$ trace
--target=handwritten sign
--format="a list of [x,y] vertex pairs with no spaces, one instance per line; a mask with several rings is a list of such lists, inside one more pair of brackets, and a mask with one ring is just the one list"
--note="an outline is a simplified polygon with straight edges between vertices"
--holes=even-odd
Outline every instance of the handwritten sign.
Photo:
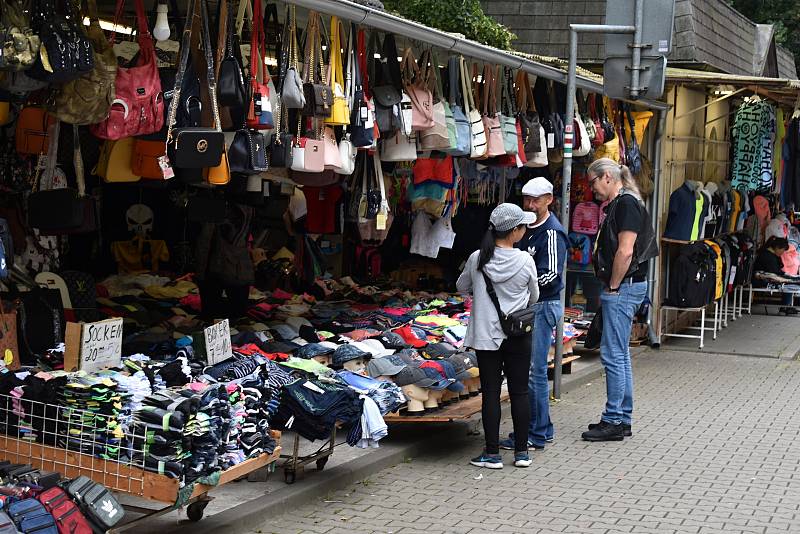
[[229,320],[225,319],[205,329],[204,333],[207,361],[210,366],[232,357],[232,350],[230,332]]
[[92,323],[68,323],[66,337],[65,370],[82,370],[90,373],[111,367],[117,367],[121,365],[123,331],[123,318],[114,318]]

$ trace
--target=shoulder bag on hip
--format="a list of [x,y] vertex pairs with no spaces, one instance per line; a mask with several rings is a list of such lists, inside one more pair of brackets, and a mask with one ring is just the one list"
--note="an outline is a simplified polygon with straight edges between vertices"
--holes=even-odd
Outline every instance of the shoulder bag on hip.
[[535,313],[532,306],[507,314],[502,311],[495,290],[491,281],[484,271],[481,271],[486,285],[487,292],[497,312],[503,331],[507,337],[518,337],[532,334],[534,317]]

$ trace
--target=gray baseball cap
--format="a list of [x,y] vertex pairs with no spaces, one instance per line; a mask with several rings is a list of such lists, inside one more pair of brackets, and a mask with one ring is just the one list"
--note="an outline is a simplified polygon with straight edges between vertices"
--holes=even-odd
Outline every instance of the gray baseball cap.
[[366,370],[371,377],[386,376],[395,376],[408,366],[399,356],[393,355],[372,359],[367,365]]
[[509,203],[502,203],[493,210],[490,216],[490,224],[497,230],[502,232],[511,230],[520,225],[528,225],[533,224],[536,220],[536,214],[532,212],[525,212],[520,207],[515,204]]
[[394,382],[399,386],[411,385],[415,385],[422,388],[428,388],[438,382],[428,377],[424,371],[418,367],[407,366],[393,377]]

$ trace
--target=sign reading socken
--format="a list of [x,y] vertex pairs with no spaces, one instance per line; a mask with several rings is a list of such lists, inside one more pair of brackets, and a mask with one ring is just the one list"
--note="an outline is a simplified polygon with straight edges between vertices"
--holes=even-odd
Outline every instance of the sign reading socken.
[[121,366],[123,327],[123,318],[113,318],[107,320],[91,323],[68,323],[66,333],[65,370],[81,370],[91,373],[107,368]]
[[229,320],[225,319],[205,329],[204,334],[207,359],[208,364],[213,365],[233,357],[232,351]]

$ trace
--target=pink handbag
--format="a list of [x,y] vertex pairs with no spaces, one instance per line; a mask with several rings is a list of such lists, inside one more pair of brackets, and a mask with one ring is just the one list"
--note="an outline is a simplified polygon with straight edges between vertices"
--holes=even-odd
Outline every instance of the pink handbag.
[[433,95],[429,87],[431,72],[430,50],[426,50],[419,59],[424,69],[420,69],[414,57],[412,49],[408,48],[404,53],[402,67],[404,89],[410,98],[412,105],[412,131],[426,130],[435,126],[433,104]]
[[324,161],[325,169],[334,170],[340,169],[342,166],[342,161],[334,130],[332,126],[325,126],[323,137],[324,147]]
[[502,129],[501,116],[497,111],[496,84],[494,72],[495,68],[485,64],[483,75],[484,84],[483,91],[483,121],[487,135],[487,157],[505,156],[506,152]]
[[[135,0],[136,15],[138,30],[138,42],[140,49],[137,65],[129,68],[119,67],[116,72],[115,85],[115,96],[108,116],[104,121],[90,126],[91,133],[101,139],[112,140],[154,133],[160,131],[164,124],[164,102],[153,41],[147,25],[147,20],[142,0]],[[124,0],[117,0],[115,26],[120,22],[124,9]],[[114,44],[116,34],[112,33],[111,44]]]
[[324,142],[322,141],[307,137],[301,137],[296,142],[292,150],[292,162],[291,169],[295,171],[314,173],[320,173],[325,170]]

